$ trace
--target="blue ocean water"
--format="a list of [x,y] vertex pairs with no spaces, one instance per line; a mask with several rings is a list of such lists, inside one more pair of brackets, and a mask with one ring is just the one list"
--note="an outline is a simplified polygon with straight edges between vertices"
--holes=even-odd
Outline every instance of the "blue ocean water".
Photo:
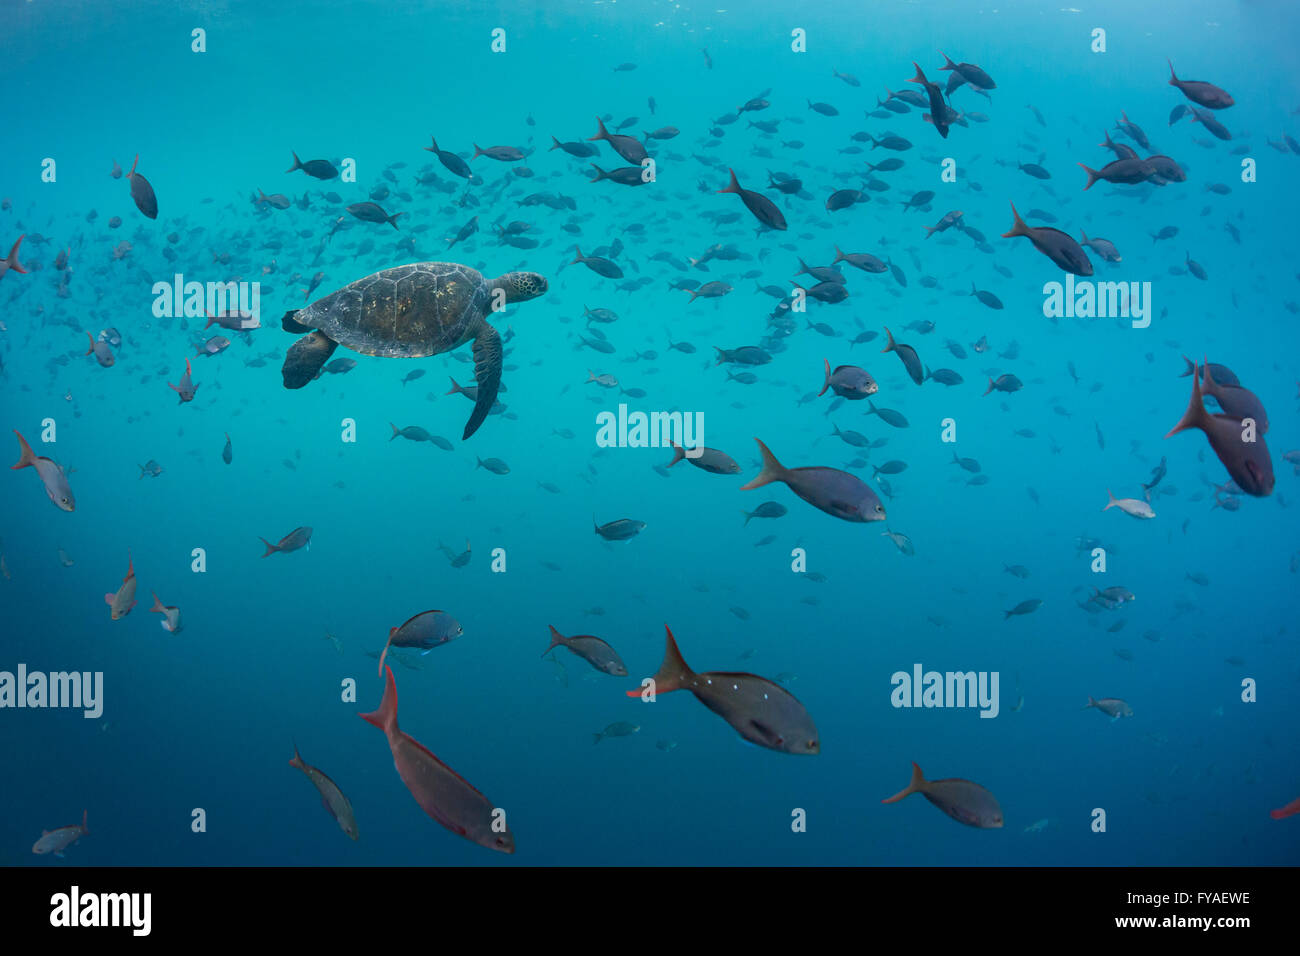
[[[76,512],[55,509],[30,468],[3,475],[0,670],[103,672],[103,713],[0,708],[5,771],[0,864],[62,865],[29,849],[42,831],[90,819],[65,861],[85,865],[686,864],[1081,865],[1296,863],[1300,823],[1268,815],[1297,797],[1296,478],[1296,271],[1288,236],[1296,208],[1295,11],[1282,3],[1151,4],[749,3],[735,7],[629,3],[6,3],[0,13],[0,75],[8,112],[0,168],[0,248],[26,236],[0,291],[3,421],[70,472]],[[278,328],[318,270],[326,274],[310,302],[374,271],[429,259],[463,263],[491,278],[519,268],[546,276],[549,292],[491,319],[508,340],[502,412],[461,442],[471,403],[445,388],[473,380],[469,350],[415,360],[355,357],[357,368],[286,391],[278,370],[293,337]],[[505,810],[518,852],[508,858],[454,836],[425,815],[398,778],[384,737],[354,715],[379,708],[375,659],[391,628],[432,607],[454,614],[465,635],[395,666],[402,728]],[[816,721],[821,753],[798,757],[751,745],[686,692],[628,699],[661,662],[666,622],[692,669],[777,676]],[[1162,439],[1188,405],[1183,354],[1229,366],[1268,409],[1276,489],[1268,498],[1214,491],[1229,478],[1199,431]],[[1011,228],[1010,202],[1116,243],[1120,264],[1089,253],[1098,279],[1151,283],[1152,324],[1043,316],[1044,285],[1065,275]],[[155,317],[155,282],[260,281],[261,324],[214,357],[194,358],[204,320]],[[705,443],[736,459],[737,476],[667,465],[668,450],[597,447],[597,414],[629,409],[701,412]],[[882,495],[887,523],[852,523],[817,510],[779,484],[741,492],[760,467],[756,436],[788,466],[848,468]],[[634,134],[675,125],[676,138],[650,141],[656,180],[637,188],[590,181],[589,162],[547,147],[594,135],[598,115]],[[1122,111],[1186,171],[1185,183],[1081,186]],[[789,288],[800,263],[829,265],[837,248],[891,260],[908,280],[843,267],[849,298],[777,320],[760,284]],[[959,87],[949,101],[967,120],[942,139],[920,110],[871,116],[915,71],[946,85],[941,51],[992,74],[988,98]],[[892,675],[914,668],[999,674],[1000,710],[892,707]],[[964,827],[918,797],[880,805],[906,785],[913,760],[929,777],[974,780],[998,798],[1002,829]],[[1188,100],[1169,84],[1166,61],[1233,94],[1226,142],[1170,110]],[[862,365],[880,384],[871,402],[907,416],[902,429],[820,390],[824,365]],[[550,626],[606,639],[626,661],[629,677],[600,675],[567,650],[542,660]],[[290,760],[294,744],[351,799],[361,839],[348,841]],[[469,161],[475,144],[519,146],[523,162],[470,161],[482,183],[459,180],[426,151],[430,138]],[[883,345],[885,328],[963,384],[914,383]],[[726,186],[728,169],[781,208],[789,229],[765,232]],[[148,220],[109,170],[138,156],[160,210]],[[1152,521],[1103,510],[1108,492],[1136,499],[1164,456]],[[752,385],[729,379],[712,348],[766,347]],[[355,163],[355,183],[286,173],[292,154]],[[344,210],[386,184],[399,228],[356,220]],[[614,309],[609,355],[584,346],[584,307]],[[130,556],[140,605],[112,622],[103,595],[119,588]],[[110,369],[84,355],[87,331],[122,334]],[[312,526],[311,548],[262,558],[262,544]],[[572,264],[574,246],[620,263],[624,281]],[[592,520],[646,522],[631,541],[603,542]],[[730,294],[691,301],[675,280],[727,281]],[[390,439],[390,424],[423,426],[455,447]],[[1090,697],[1123,698],[1134,715],[1115,721],[1083,706]],[[160,629],[150,592],[184,612],[179,634]],[[503,244],[492,226],[525,221],[534,249]],[[984,237],[923,230],[953,210]],[[1099,611],[1091,588],[1126,587],[1137,599]],[[825,201],[837,189],[863,189],[871,199],[832,213]],[[171,391],[190,356],[199,390],[190,404]],[[862,131],[911,140],[901,153],[852,139]],[[834,437],[833,426],[888,443],[864,451]],[[771,499],[789,514],[746,522],[742,514]],[[309,203],[280,210],[250,201],[259,191]],[[769,170],[803,180],[797,195],[770,188]],[[981,394],[1002,373],[1023,380],[1019,392]],[[743,258],[688,264],[719,242]],[[903,460],[886,496],[872,468]],[[448,241],[476,214],[480,231],[447,252]],[[952,463],[953,454],[978,460],[986,485]],[[520,203],[535,192],[571,199],[557,208]],[[765,90],[769,106],[718,124]],[[609,373],[640,399],[586,382]],[[892,157],[904,166],[868,176],[864,162]],[[937,193],[922,211],[902,207],[920,189]],[[640,731],[591,742],[618,720]],[[996,311],[969,294],[972,282],[1004,304]],[[507,461],[507,476],[476,467],[477,457]],[[628,165],[598,142],[602,169]],[[1030,178],[1016,164],[1040,163],[1052,178]]]

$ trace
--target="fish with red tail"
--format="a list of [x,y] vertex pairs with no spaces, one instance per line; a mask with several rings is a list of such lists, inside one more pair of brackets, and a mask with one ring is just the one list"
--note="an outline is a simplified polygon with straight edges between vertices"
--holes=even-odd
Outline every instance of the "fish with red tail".
[[[653,678],[655,695],[684,689],[691,691],[700,702],[727,721],[744,739],[754,744],[785,753],[801,755],[818,754],[820,749],[818,733],[811,717],[802,704],[779,684],[755,674],[732,672],[694,673],[683,659],[670,628],[666,625],[666,651],[660,668]],[[641,697],[643,688],[626,691],[628,697]]]
[[850,473],[824,466],[812,466],[789,469],[782,465],[762,441],[756,438],[763,460],[762,470],[755,478],[742,486],[740,490],[751,490],[773,482],[784,482],[796,495],[815,507],[835,517],[852,522],[882,521],[886,519],[885,509],[879,498],[868,485]]
[[385,733],[399,777],[424,812],[452,832],[482,846],[504,853],[514,853],[515,838],[506,825],[504,812],[495,807],[487,798],[412,737],[399,729],[397,691],[391,666],[386,666],[386,684],[379,710],[357,715]]
[[135,595],[137,583],[133,568],[133,562],[129,555],[129,562],[128,571],[121,586],[116,593],[106,593],[104,597],[110,608],[110,618],[115,621],[125,617],[136,605]]
[[1266,497],[1272,494],[1275,478],[1271,458],[1262,433],[1251,434],[1252,440],[1245,440],[1247,430],[1239,417],[1223,414],[1210,414],[1204,407],[1200,376],[1193,374],[1191,398],[1184,415],[1165,438],[1189,429],[1199,429],[1205,433],[1211,447],[1232,478],[1245,493],[1258,497]]
[[192,371],[189,359],[187,357],[186,362],[186,371],[184,375],[181,379],[179,385],[174,385],[168,382],[169,387],[178,393],[180,404],[188,403],[194,399],[198,385],[192,382]]
[[1001,828],[1003,824],[1003,813],[994,795],[979,784],[959,778],[954,778],[932,781],[926,781],[919,765],[913,762],[912,776],[907,787],[898,793],[880,802],[885,803],[897,802],[914,793],[920,793],[932,804],[959,823],[978,828]]
[[15,430],[20,446],[20,461],[10,468],[16,470],[32,466],[41,480],[48,497],[58,508],[67,512],[75,511],[75,499],[68,483],[67,477],[60,465],[47,457],[35,455],[31,447],[22,435]]

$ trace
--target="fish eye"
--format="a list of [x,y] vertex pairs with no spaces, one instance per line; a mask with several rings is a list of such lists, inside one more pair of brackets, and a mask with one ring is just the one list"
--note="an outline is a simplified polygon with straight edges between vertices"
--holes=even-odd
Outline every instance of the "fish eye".
[[816,739],[809,739],[806,745],[809,750],[814,750],[818,748],[818,743]]

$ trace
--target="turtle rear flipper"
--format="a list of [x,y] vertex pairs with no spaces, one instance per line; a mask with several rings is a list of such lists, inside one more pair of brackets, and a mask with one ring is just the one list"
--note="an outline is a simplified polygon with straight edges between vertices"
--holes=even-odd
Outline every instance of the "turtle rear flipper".
[[475,362],[475,376],[477,384],[477,397],[473,411],[465,427],[462,440],[470,438],[480,426],[494,405],[499,388],[502,368],[503,354],[500,336],[496,329],[484,322],[473,344],[473,351]]
[[299,340],[288,349],[282,368],[283,386],[288,389],[300,389],[319,376],[322,367],[336,349],[338,344],[317,329]]
[[294,318],[300,310],[289,310],[282,318],[282,329],[287,332],[301,335],[312,331],[312,327],[301,324]]

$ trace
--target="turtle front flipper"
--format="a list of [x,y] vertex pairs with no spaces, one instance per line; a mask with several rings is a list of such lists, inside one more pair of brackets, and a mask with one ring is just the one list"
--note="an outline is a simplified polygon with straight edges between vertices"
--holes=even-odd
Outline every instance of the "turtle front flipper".
[[316,330],[296,341],[288,350],[282,368],[283,386],[288,389],[299,389],[318,377],[321,369],[337,347],[337,343],[320,331]]
[[503,355],[500,336],[496,329],[484,322],[473,344],[473,353],[475,361],[475,376],[477,384],[477,396],[474,409],[465,427],[462,440],[470,438],[480,426],[494,405],[499,388],[502,369]]

